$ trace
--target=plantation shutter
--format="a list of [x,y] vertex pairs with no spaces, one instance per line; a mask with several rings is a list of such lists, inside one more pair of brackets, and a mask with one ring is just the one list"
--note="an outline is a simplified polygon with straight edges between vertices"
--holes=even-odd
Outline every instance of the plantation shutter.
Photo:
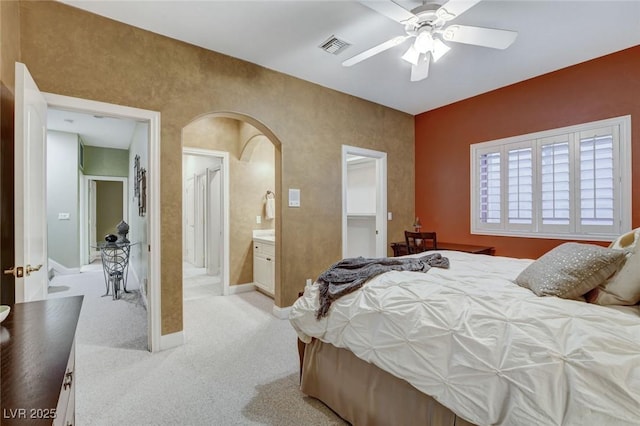
[[501,156],[500,152],[489,152],[481,153],[479,157],[479,222],[485,224],[500,224],[501,220],[501,166],[500,162]]
[[617,144],[617,128],[607,127],[588,131],[579,132],[579,165],[580,169],[579,180],[580,201],[579,206],[579,226],[584,233],[588,227],[590,232],[611,232],[615,230],[617,225],[615,220],[616,206],[617,181],[615,177],[614,150]]
[[533,150],[531,146],[531,142],[526,142],[520,146],[510,146],[507,155],[507,211],[508,223],[507,227],[511,229],[528,230],[532,229],[533,221],[533,170],[534,165]]
[[540,188],[541,229],[545,231],[562,232],[570,232],[572,212],[572,198],[571,151],[572,135],[566,134],[539,140],[541,165],[540,172],[541,190]]

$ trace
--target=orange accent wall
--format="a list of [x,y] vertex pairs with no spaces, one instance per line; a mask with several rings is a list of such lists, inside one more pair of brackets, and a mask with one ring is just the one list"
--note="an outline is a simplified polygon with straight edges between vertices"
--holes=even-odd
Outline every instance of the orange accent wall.
[[496,247],[496,255],[536,258],[564,241],[558,240],[470,235],[470,144],[631,114],[632,122],[632,227],[640,227],[640,45],[631,48],[483,94],[418,115],[415,119],[416,151],[416,215],[420,217],[424,230],[437,230],[439,241],[489,245]]

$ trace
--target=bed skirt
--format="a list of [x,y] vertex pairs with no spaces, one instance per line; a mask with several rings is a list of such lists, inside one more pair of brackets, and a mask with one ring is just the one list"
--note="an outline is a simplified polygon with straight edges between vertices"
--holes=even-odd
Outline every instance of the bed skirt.
[[349,351],[314,339],[304,349],[301,373],[301,388],[302,392],[321,401],[344,419],[354,425],[388,425],[411,424],[427,426],[474,426],[458,416],[429,396],[422,393],[408,383],[358,358]]

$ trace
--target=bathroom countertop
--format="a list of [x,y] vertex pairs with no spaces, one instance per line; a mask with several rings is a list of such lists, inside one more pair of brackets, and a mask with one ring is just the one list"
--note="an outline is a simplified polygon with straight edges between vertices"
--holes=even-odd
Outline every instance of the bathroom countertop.
[[271,229],[267,229],[265,230],[254,230],[252,236],[253,234],[253,240],[265,243],[269,243],[274,244],[275,242],[275,230]]
[[254,236],[253,239],[255,241],[274,244],[275,242],[275,236],[273,235],[263,235],[259,236]]

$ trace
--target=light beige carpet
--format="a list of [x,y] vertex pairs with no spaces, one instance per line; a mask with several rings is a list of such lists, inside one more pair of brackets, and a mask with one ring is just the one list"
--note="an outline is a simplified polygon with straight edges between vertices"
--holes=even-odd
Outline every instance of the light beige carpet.
[[298,388],[298,363],[295,334],[288,321],[275,318],[271,313],[273,300],[257,292],[229,296],[203,297],[184,302],[184,330],[187,343],[180,347],[154,354],[146,351],[146,313],[136,292],[114,301],[109,297],[99,297],[104,291],[102,272],[90,272],[81,274],[55,277],[50,287],[50,297],[62,297],[74,294],[86,294],[78,327],[76,361],[76,424],[81,425],[332,425],[345,423],[321,403],[301,394]]

